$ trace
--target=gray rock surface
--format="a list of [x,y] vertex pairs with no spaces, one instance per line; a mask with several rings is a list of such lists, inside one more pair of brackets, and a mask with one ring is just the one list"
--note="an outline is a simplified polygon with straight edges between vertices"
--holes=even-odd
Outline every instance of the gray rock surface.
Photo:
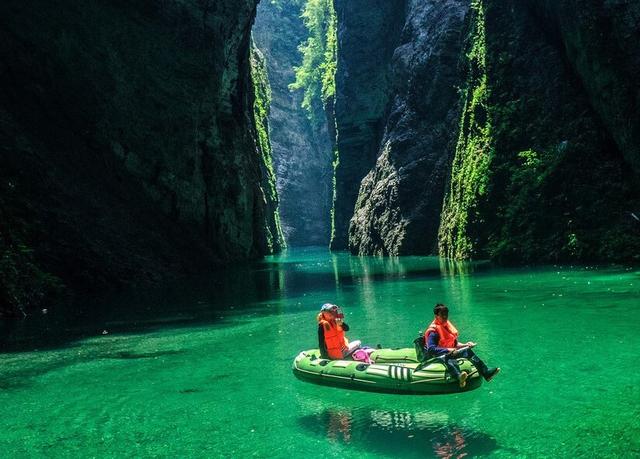
[[[390,110],[384,121],[384,135],[372,144],[377,158],[375,165],[362,181],[349,230],[349,248],[353,253],[394,255],[435,253],[437,234],[444,190],[451,154],[455,147],[459,114],[459,98],[457,90],[464,78],[458,64],[463,43],[465,20],[469,2],[464,0],[428,1],[409,1],[401,42],[393,54],[390,92]],[[362,155],[361,163],[363,167],[371,161],[371,153]],[[341,161],[345,151],[340,149]],[[342,134],[342,127],[339,123],[338,130]]]
[[334,205],[334,234],[331,245],[334,250],[347,249],[349,224],[358,195],[360,182],[375,164],[386,120],[385,116],[392,96],[391,58],[399,41],[405,19],[405,0],[336,0],[335,5],[338,21],[338,63],[336,77],[335,119],[337,131],[337,144],[339,163],[335,173],[336,181],[336,193]]

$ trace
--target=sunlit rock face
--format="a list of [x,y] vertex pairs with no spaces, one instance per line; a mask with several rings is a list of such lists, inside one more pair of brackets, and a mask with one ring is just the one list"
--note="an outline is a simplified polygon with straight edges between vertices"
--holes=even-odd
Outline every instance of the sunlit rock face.
[[294,67],[301,65],[301,54],[297,47],[307,39],[308,32],[300,16],[302,2],[298,0],[283,0],[278,2],[262,1],[259,5],[253,32],[254,40],[265,56],[271,88],[270,135],[280,203],[280,216],[285,237],[289,246],[328,245],[330,236],[330,210],[332,195],[332,149],[325,116],[318,116],[312,121],[308,112],[301,107],[302,97],[301,91],[292,92],[288,86],[295,81]]
[[388,109],[392,96],[393,79],[391,69],[392,56],[399,42],[405,18],[406,0],[335,0],[335,7],[338,18],[338,63],[336,77],[335,119],[337,131],[337,145],[339,161],[336,171],[336,199],[334,207],[334,233],[331,248],[339,250],[348,248],[348,230],[361,181],[375,164],[384,130]]
[[[5,253],[4,272],[24,272],[28,278],[55,276],[70,288],[91,290],[157,280],[209,267],[214,263],[255,257],[279,246],[265,236],[265,228],[274,225],[274,213],[266,210],[273,194],[264,189],[262,157],[256,146],[253,112],[253,89],[249,79],[250,32],[258,0],[130,2],[121,1],[99,2],[69,1],[63,7],[55,2],[6,0],[0,3],[0,209],[2,216],[0,249]],[[19,291],[23,276],[17,274],[12,282]]]
[[636,2],[618,1],[588,3],[569,0],[555,1],[532,0],[524,1],[483,0],[474,2],[465,54],[467,66],[463,96],[464,108],[460,123],[460,135],[451,170],[451,179],[444,205],[439,238],[441,254],[453,258],[491,258],[506,262],[551,262],[607,260],[637,261],[640,253],[640,226],[637,218],[640,207],[640,138],[638,78],[640,74],[639,31],[640,6]]
[[[377,138],[374,146],[377,161],[362,181],[349,230],[349,246],[352,253],[393,255],[434,253],[444,190],[451,154],[454,148],[459,114],[459,98],[457,90],[463,80],[459,62],[464,35],[465,20],[469,2],[461,0],[408,1],[401,42],[394,51],[391,66],[390,105],[383,122],[384,130],[381,138]],[[363,155],[362,164],[371,160],[367,155]]]

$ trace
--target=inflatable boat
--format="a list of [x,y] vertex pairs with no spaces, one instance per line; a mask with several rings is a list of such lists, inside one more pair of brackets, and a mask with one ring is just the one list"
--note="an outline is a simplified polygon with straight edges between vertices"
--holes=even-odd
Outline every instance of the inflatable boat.
[[482,378],[471,362],[465,359],[458,359],[461,371],[466,371],[469,375],[465,388],[460,388],[458,381],[449,374],[441,360],[433,359],[421,365],[419,370],[415,350],[410,348],[404,349],[378,349],[371,354],[372,364],[351,360],[331,360],[320,358],[320,352],[316,349],[301,352],[295,357],[292,368],[295,376],[301,380],[318,384],[365,391],[404,394],[444,394],[470,391],[481,386]]

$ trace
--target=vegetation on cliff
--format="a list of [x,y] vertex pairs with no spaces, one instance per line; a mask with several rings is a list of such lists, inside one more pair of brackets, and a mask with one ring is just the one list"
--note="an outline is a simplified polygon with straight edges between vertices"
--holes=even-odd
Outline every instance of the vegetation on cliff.
[[[0,318],[26,315],[26,311],[51,301],[55,297],[62,293],[63,287],[59,278],[42,270],[35,258],[33,249],[23,242],[22,230],[9,226],[7,220],[3,219],[3,226],[0,230]],[[27,226],[23,221],[22,223],[23,228]]]
[[299,46],[302,57],[302,64],[295,69],[296,80],[290,86],[290,90],[302,90],[304,94],[302,105],[308,111],[310,119],[315,120],[324,118],[324,105],[335,96],[335,77],[337,57],[337,19],[332,0],[307,0],[302,13],[303,21],[309,32],[308,39]]
[[[524,263],[607,260],[636,261],[640,252],[640,232],[629,211],[640,208],[640,181],[616,144],[611,131],[595,111],[598,106],[583,84],[584,76],[576,73],[561,35],[553,36],[532,11],[516,1],[475,0],[469,35],[467,85],[464,89],[464,111],[461,119],[459,139],[451,170],[451,181],[443,209],[439,239],[440,254],[452,258],[489,258],[503,262]],[[588,77],[598,79],[598,71],[608,74],[608,69],[604,67]],[[602,47],[584,42],[585,49]],[[589,39],[601,40],[596,34]]]
[[337,67],[337,16],[334,6],[334,0],[306,0],[302,9],[303,22],[308,31],[308,38],[299,46],[299,50],[302,55],[302,61],[300,66],[295,67],[295,81],[289,86],[292,91],[303,90],[302,107],[306,109],[310,120],[315,124],[327,122],[332,144],[333,156],[332,164],[333,172],[331,183],[332,189],[332,204],[330,214],[330,240],[334,241],[335,231],[336,170],[339,164],[339,153],[336,143],[336,128],[334,110],[336,87],[335,79]]
[[488,105],[488,96],[486,58],[486,39],[484,6],[480,0],[474,0],[471,5],[471,29],[469,34],[466,57],[467,63],[467,85],[462,89],[463,99],[463,109],[459,126],[459,134],[452,165],[450,183],[444,202],[439,233],[439,251],[442,256],[455,259],[466,259],[472,257],[475,248],[470,233],[470,223],[477,219],[476,212],[479,197],[486,195],[492,144],[492,120]]
[[316,122],[309,120],[309,111],[301,106],[304,90],[289,90],[289,85],[295,81],[295,67],[301,65],[303,59],[298,47],[310,36],[301,14],[305,2],[298,0],[280,0],[276,2],[263,1],[258,5],[255,24],[252,29],[253,39],[265,58],[271,91],[271,101],[269,113],[269,136],[279,201],[279,212],[282,230],[288,246],[327,246],[329,242],[331,197],[331,140],[325,116],[318,116]]
[[272,213],[273,217],[269,216],[265,220],[265,227],[267,248],[270,254],[285,248],[285,242],[281,227],[278,206],[278,196],[276,188],[276,177],[273,166],[272,152],[269,134],[269,115],[271,99],[271,93],[265,59],[258,48],[252,42],[250,60],[251,78],[254,92],[253,115],[257,138],[257,145],[261,155],[261,169],[262,173],[261,188],[264,194],[267,205],[267,211]]

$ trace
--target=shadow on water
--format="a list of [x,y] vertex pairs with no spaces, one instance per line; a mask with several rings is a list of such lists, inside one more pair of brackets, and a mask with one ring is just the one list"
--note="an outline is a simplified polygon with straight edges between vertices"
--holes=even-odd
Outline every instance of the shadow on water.
[[169,350],[165,351],[160,351],[140,353],[125,351],[118,352],[108,355],[107,355],[102,358],[107,358],[121,360],[151,359],[171,355],[175,355],[183,353],[183,351],[177,350]]
[[150,359],[158,359],[164,357],[177,355],[185,353],[181,350],[169,350],[149,352],[133,352],[125,350],[117,351],[97,351],[84,349],[76,354],[73,358],[62,356],[46,362],[30,362],[32,365],[25,366],[20,364],[15,370],[11,365],[4,365],[0,372],[0,389],[4,390],[21,389],[31,386],[34,379],[51,372],[75,365],[91,362],[102,359],[117,360]]
[[393,457],[414,458],[423,457],[444,458],[459,458],[487,455],[500,448],[496,440],[488,434],[460,426],[450,424],[436,414],[427,412],[421,413],[413,413],[389,410],[363,409],[354,410],[333,408],[313,415],[305,416],[299,419],[299,424],[305,429],[332,442],[351,446],[367,451],[373,451]]
[[[393,282],[399,280],[425,279],[451,275],[450,270],[442,265],[437,257],[352,257],[345,253],[330,253],[324,249],[302,249],[251,263],[232,266],[205,276],[171,283],[158,288],[136,289],[98,298],[77,299],[73,304],[51,306],[47,312],[36,311],[25,319],[0,320],[0,352],[15,352],[64,347],[79,339],[98,336],[104,333],[141,333],[165,328],[206,324],[232,324],[248,315],[261,316],[282,312],[268,306],[281,300],[302,297],[309,292],[340,290],[365,283]],[[318,305],[303,303],[298,309],[313,309]],[[464,272],[470,269],[467,265]]]
[[[100,297],[80,298],[71,303],[54,305],[43,311],[35,311],[24,319],[0,319],[0,352],[16,352],[58,348],[68,346],[75,341],[86,338],[115,333],[139,333],[150,332],[165,328],[214,323],[223,324],[228,323],[232,312],[235,316],[264,302],[277,300],[282,290],[283,274],[276,269],[265,271],[255,269],[255,265],[241,265],[201,277],[177,281],[158,287],[133,289]],[[269,314],[267,307],[263,314]]]

